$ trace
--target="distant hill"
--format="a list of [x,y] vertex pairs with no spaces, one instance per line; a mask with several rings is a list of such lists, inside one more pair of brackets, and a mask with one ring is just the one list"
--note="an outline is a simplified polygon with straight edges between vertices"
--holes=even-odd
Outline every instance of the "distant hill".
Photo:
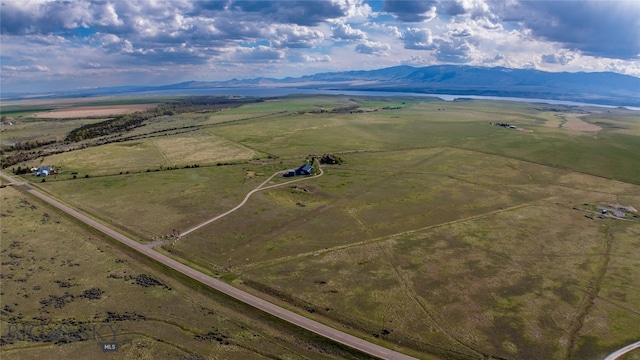
[[386,91],[438,94],[498,96],[549,99],[618,106],[629,106],[640,107],[640,78],[610,72],[576,73],[561,72],[557,73],[525,69],[512,69],[500,67],[487,68],[482,67],[447,65],[438,65],[418,68],[407,66],[401,66],[365,71],[351,71],[322,73],[294,78],[289,77],[284,79],[260,78],[212,82],[194,81],[155,87],[127,86],[111,88],[100,88],[46,95],[47,97],[88,96],[159,91],[166,93],[225,88],[267,88],[274,87],[327,90]]
[[521,69],[511,69],[499,67],[490,68],[448,65],[417,68],[406,66],[401,66],[369,71],[353,71],[317,74],[298,78],[274,79],[263,79],[262,86],[266,85],[270,80],[273,85],[287,84],[296,87],[321,89],[395,91],[440,94],[500,96],[551,99],[613,105],[640,106],[640,78],[610,72],[578,73],[562,72],[558,73]]

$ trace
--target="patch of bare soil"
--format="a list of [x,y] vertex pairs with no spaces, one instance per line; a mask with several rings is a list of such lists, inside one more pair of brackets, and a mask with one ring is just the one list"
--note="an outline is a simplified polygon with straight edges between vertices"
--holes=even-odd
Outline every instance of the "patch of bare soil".
[[564,114],[567,121],[562,127],[568,130],[581,131],[589,131],[593,132],[603,130],[600,126],[589,123],[581,120],[579,116],[583,114],[570,114]]
[[52,118],[56,119],[69,118],[98,117],[105,117],[131,113],[144,110],[155,107],[158,104],[131,104],[127,105],[117,105],[95,106],[81,106],[57,109],[51,111],[36,113],[31,116],[35,118]]

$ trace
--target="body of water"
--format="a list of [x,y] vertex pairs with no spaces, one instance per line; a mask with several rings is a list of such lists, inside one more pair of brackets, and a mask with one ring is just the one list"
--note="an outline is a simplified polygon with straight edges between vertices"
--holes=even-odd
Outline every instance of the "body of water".
[[632,110],[640,110],[640,107],[605,105],[579,102],[548,99],[492,96],[468,95],[434,94],[430,94],[407,92],[377,91],[361,91],[339,90],[313,89],[297,88],[275,87],[271,88],[261,87],[259,88],[215,88],[193,89],[177,89],[159,90],[140,92],[136,92],[128,94],[117,94],[117,96],[164,95],[231,95],[249,97],[273,97],[302,94],[317,95],[340,95],[355,96],[418,97],[438,98],[447,101],[452,101],[462,99],[526,102],[531,103],[540,103],[571,106],[592,106],[608,108],[612,108],[623,107]]

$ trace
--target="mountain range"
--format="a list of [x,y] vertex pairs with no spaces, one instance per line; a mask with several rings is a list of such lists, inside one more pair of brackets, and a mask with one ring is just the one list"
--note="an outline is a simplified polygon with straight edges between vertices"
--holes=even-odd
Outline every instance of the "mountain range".
[[607,105],[640,107],[640,78],[611,72],[549,72],[527,69],[513,69],[498,67],[493,68],[450,65],[438,65],[425,67],[399,66],[375,70],[359,71],[330,72],[293,78],[289,77],[281,79],[263,78],[209,82],[193,81],[161,86],[129,86],[88,89],[47,95],[51,97],[120,95],[154,91],[160,91],[166,94],[187,92],[197,90],[199,94],[206,93],[206,89],[261,88],[296,88],[301,89],[402,92],[431,94],[471,95],[549,99]]

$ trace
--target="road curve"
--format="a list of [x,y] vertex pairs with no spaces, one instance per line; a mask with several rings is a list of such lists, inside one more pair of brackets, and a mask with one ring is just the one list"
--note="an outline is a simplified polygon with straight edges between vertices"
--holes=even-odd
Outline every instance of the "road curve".
[[640,348],[640,341],[634,343],[620,349],[610,354],[606,357],[605,356],[604,360],[614,360],[618,359],[624,355],[636,349]]
[[412,357],[364,340],[330,327],[280,307],[234,287],[222,281],[200,272],[153,250],[146,246],[137,242],[69,207],[30,187],[0,172],[0,175],[25,191],[118,241],[136,251],[160,263],[197,281],[251,306],[297,326],[329,339],[378,358],[394,360],[416,359]]

